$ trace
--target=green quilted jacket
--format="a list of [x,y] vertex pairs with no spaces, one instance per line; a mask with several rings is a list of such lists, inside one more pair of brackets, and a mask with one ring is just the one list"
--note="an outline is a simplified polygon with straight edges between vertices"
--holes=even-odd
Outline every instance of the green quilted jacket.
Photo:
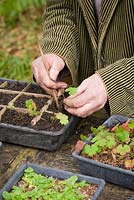
[[88,77],[95,72],[99,73],[105,84],[107,90],[111,113],[112,114],[121,114],[129,116],[134,113],[134,0],[102,0],[101,12],[98,25],[96,22],[93,3],[93,0],[47,0],[46,7],[43,16],[43,29],[42,46],[44,53],[54,53],[62,57],[71,73],[73,82],[78,85],[83,79]]

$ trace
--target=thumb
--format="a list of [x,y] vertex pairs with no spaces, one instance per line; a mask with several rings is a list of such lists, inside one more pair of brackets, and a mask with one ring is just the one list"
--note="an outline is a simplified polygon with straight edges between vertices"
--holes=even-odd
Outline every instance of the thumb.
[[58,76],[61,69],[55,65],[53,64],[51,68],[50,67],[49,75],[51,80],[56,81]]

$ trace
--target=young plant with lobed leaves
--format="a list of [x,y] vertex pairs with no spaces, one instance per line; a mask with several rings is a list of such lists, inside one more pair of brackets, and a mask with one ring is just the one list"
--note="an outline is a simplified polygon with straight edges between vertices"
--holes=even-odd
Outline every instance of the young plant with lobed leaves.
[[[68,116],[68,115],[61,113],[63,112],[59,112],[55,114],[55,119],[58,119],[62,125],[67,125],[69,121]],[[74,95],[76,93],[77,89],[76,87],[67,87],[69,88],[65,89],[65,92],[68,93],[69,97],[71,95]]]
[[[83,149],[81,153],[84,155],[89,157],[95,159],[99,157],[99,159],[105,157],[106,154],[108,160],[110,155],[110,159],[113,159],[113,162],[116,163],[120,164],[122,163],[125,168],[132,170],[134,170],[134,121],[132,120],[128,120],[128,121],[121,125],[117,125],[111,130],[107,129],[103,126],[99,126],[98,128],[94,128],[92,127],[91,129],[94,134],[94,136],[91,140],[90,144],[86,144]],[[79,145],[78,146],[79,142],[77,145],[77,150]]]
[[75,87],[69,86],[71,87],[66,88],[65,91],[66,93],[67,91],[68,95],[75,95],[77,91],[77,88]]
[[25,105],[28,110],[29,116],[33,116],[31,117],[39,115],[40,113],[41,112],[37,111],[37,107],[35,102],[31,99],[27,99],[29,100],[26,100]]

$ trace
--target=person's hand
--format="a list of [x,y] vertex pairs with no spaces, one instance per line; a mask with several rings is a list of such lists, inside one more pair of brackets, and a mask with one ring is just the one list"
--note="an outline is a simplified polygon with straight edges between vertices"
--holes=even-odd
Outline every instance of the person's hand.
[[67,86],[67,84],[63,82],[56,82],[58,76],[60,71],[64,68],[65,64],[64,60],[60,57],[54,54],[44,54],[43,58],[42,56],[41,56],[32,62],[32,70],[37,83],[43,88],[46,92],[51,94],[52,90],[50,89],[57,89],[57,90],[61,88],[66,88]]
[[77,89],[77,93],[75,95],[71,96],[70,96],[64,100],[65,105],[65,109],[70,113],[72,114],[83,118],[88,116],[104,107],[104,106],[107,101],[107,92],[104,84],[101,78],[98,74],[95,74],[91,76],[83,81]]

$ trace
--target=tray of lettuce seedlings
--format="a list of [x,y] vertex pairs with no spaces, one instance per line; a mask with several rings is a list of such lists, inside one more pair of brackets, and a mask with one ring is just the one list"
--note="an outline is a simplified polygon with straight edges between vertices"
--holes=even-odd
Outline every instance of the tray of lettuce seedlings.
[[24,200],[28,199],[41,200],[72,200],[70,199],[79,200],[96,200],[99,195],[104,187],[105,183],[104,180],[103,180],[96,178],[74,173],[61,170],[53,168],[45,167],[30,163],[26,163],[26,164],[21,166],[12,177],[8,181],[0,192],[0,199],[3,200],[15,199],[17,200],[19,199]]

